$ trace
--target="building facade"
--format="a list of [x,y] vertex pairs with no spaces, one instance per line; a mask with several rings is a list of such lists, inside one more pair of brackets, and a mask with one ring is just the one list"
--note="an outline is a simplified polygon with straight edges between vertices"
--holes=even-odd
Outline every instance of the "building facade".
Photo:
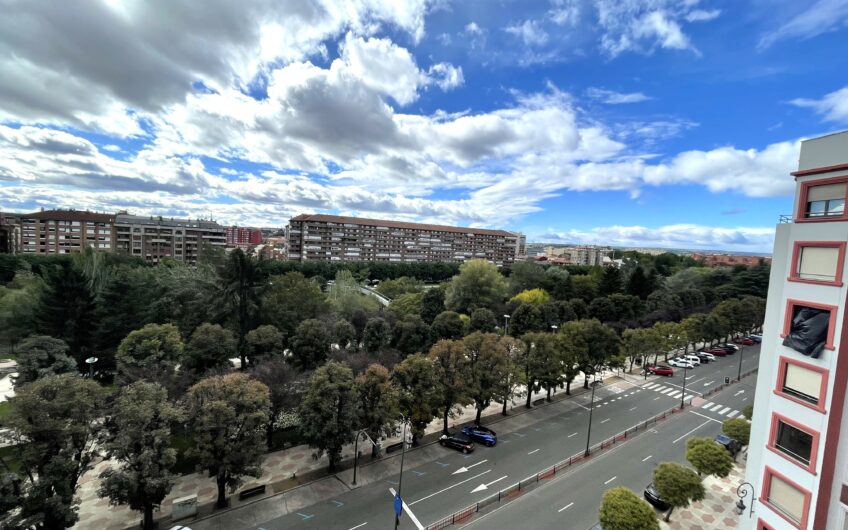
[[12,216],[4,216],[0,211],[0,254],[16,254],[19,252],[20,235],[20,229],[16,218]]
[[18,252],[37,254],[64,254],[80,252],[88,246],[98,251],[112,251],[114,247],[114,235],[113,226],[115,215],[74,210],[47,210],[33,213],[16,215],[18,233]]
[[226,228],[226,244],[230,247],[248,247],[260,245],[263,241],[261,229],[235,226],[230,226]]
[[140,257],[151,263],[158,263],[166,257],[192,265],[196,264],[199,256],[205,246],[224,248],[226,244],[226,229],[214,221],[165,218],[158,216],[138,216],[120,212],[115,217],[115,251],[133,256]]
[[545,256],[552,262],[570,265],[599,266],[604,265],[604,259],[613,249],[606,247],[602,247],[583,245],[581,246],[557,247],[551,246],[545,247]]
[[525,239],[522,234],[505,231],[435,225],[328,215],[299,215],[290,220],[286,236],[289,259],[303,261],[315,260],[326,261],[459,262],[471,259],[484,259],[499,265],[508,265],[524,254]]
[[848,377],[848,335],[844,321],[848,288],[845,283],[845,256],[848,239],[848,215],[844,209],[848,191],[848,131],[802,142],[798,169],[795,173],[796,189],[793,214],[782,218],[782,223],[777,226],[748,457],[746,479],[756,490],[757,503],[754,517],[743,516],[740,520],[744,529],[792,530],[843,530],[848,527],[848,411],[845,406]]

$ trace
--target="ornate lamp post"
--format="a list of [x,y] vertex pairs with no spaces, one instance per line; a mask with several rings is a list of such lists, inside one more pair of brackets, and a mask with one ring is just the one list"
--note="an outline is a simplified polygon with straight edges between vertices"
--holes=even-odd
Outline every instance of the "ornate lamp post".
[[[740,515],[744,514],[747,507],[749,509],[749,519],[754,514],[754,505],[756,498],[756,494],[754,486],[748,482],[742,482],[737,489],[737,495],[739,499],[736,504],[737,512]],[[750,507],[745,506],[744,500],[749,494],[751,498],[750,503]]]

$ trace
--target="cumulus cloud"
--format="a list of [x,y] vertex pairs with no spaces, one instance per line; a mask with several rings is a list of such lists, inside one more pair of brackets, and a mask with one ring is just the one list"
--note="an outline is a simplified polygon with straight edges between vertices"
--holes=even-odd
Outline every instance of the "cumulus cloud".
[[843,123],[848,123],[848,86],[827,94],[820,99],[814,99],[800,98],[792,100],[790,103],[797,106],[812,109],[818,114],[828,121]]
[[623,93],[595,87],[591,87],[586,91],[589,98],[595,99],[607,104],[619,104],[636,103],[654,99],[640,92]]
[[524,22],[506,27],[505,31],[520,39],[526,46],[542,46],[548,42],[549,36],[536,21],[530,20],[525,20]]
[[777,28],[764,34],[758,44],[760,48],[767,48],[782,40],[811,38],[843,27],[848,26],[848,0],[817,0],[811,5],[807,3],[789,4],[795,7],[793,14]]
[[657,48],[676,50],[688,50],[698,54],[697,49],[683,30],[682,23],[708,20],[706,12],[695,9],[700,0],[599,0],[596,4],[601,32],[601,47],[608,54],[614,57],[628,51],[650,52]]
[[717,18],[721,15],[721,10],[717,9],[709,10],[703,10],[697,9],[687,13],[684,17],[686,21],[691,22],[705,22],[713,20]]

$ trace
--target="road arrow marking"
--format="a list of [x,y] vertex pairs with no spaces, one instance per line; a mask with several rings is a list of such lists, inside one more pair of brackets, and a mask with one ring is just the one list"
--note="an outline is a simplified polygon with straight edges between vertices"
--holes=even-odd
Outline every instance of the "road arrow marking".
[[490,486],[506,478],[507,478],[507,476],[503,476],[487,484],[482,484],[470,492],[474,493],[486,490]]
[[703,383],[705,384],[702,386],[706,387],[713,384],[714,383],[716,382],[714,380],[707,383]]
[[416,500],[410,503],[410,506],[426,500],[460,485],[466,483],[492,471],[490,469],[470,477],[464,480],[447,487]]
[[309,514],[309,515],[298,512],[296,512],[297,514],[298,515],[302,517],[302,520],[307,520],[315,516],[313,515],[315,514]]
[[743,389],[741,390],[740,390],[734,394],[734,397],[738,396],[744,393],[746,391]]
[[344,503],[336,500],[332,500],[333,503],[337,505],[335,506],[338,507],[344,506]]
[[484,463],[488,461],[489,460],[485,459],[484,460],[468,466],[466,467],[462,467],[453,472],[452,475],[453,475],[466,472],[470,469],[476,466]]

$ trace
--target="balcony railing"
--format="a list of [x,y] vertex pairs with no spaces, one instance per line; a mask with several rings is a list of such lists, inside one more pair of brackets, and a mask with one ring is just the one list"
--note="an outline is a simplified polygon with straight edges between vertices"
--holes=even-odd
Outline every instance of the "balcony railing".
[[779,224],[785,224],[792,223],[793,221],[793,217],[790,213],[785,215],[780,215],[779,218]]

